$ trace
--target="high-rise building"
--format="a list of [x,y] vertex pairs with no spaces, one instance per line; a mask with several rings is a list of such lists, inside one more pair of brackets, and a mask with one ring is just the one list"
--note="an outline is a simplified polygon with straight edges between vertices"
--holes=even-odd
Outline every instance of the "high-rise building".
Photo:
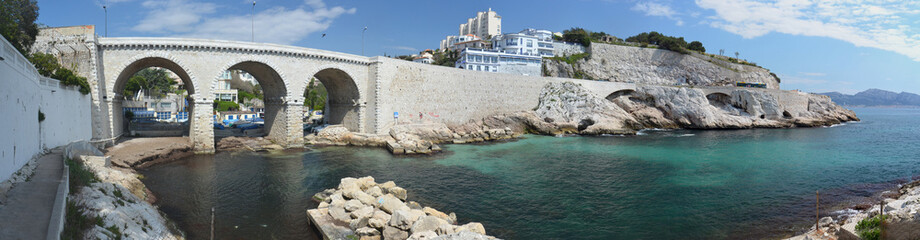
[[461,36],[469,34],[475,35],[487,39],[501,33],[501,24],[502,18],[494,11],[489,8],[488,11],[477,13],[476,17],[468,19],[466,23],[459,25],[459,35]]

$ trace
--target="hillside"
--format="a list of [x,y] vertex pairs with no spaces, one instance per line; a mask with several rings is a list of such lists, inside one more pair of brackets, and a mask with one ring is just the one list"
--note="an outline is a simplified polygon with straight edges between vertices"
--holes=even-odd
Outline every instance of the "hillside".
[[819,93],[819,94],[831,97],[833,101],[841,105],[854,106],[916,106],[920,107],[920,95],[905,92],[897,93],[889,91],[877,89],[869,89],[852,95],[844,94],[837,92]]
[[683,54],[673,51],[657,49],[594,43],[588,49],[589,56],[575,61],[571,64],[561,61],[549,59],[544,60],[544,75],[556,77],[591,79],[618,82],[629,82],[664,85],[730,86],[738,82],[765,83],[770,89],[778,89],[780,80],[776,78],[766,69],[758,67],[732,63],[718,59],[698,54]]

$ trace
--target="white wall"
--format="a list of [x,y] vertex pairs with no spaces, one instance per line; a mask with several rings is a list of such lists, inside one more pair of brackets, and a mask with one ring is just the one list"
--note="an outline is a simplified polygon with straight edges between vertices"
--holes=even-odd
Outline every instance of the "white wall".
[[[91,138],[90,96],[81,94],[73,87],[61,87],[56,80],[41,77],[27,59],[18,53],[4,38],[0,44],[0,55],[4,60],[0,61],[0,115],[3,119],[0,131],[0,156],[0,181],[6,180],[44,147],[52,148],[77,140],[87,140]],[[45,121],[39,124],[38,117],[39,108],[45,115]]]

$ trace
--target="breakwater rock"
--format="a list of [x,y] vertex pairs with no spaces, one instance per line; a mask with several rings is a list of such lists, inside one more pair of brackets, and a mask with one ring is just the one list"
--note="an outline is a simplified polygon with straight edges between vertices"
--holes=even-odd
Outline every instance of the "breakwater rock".
[[379,239],[413,240],[430,239],[497,239],[486,235],[485,229],[481,223],[473,222],[459,225],[455,213],[445,213],[429,207],[424,207],[419,203],[408,200],[408,192],[391,181],[377,184],[372,176],[360,178],[342,178],[337,188],[323,191],[314,195],[313,199],[319,202],[319,207],[307,211],[308,216],[311,221],[323,235],[325,239],[360,239],[364,240]]

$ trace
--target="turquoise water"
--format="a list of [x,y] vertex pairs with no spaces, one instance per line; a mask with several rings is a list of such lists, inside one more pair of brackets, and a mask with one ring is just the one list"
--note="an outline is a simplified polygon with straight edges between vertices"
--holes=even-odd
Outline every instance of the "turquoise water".
[[216,208],[217,239],[266,239],[317,238],[307,226],[304,210],[316,207],[309,197],[323,189],[335,187],[341,177],[373,176],[380,182],[391,180],[409,190],[410,198],[446,212],[456,212],[461,222],[477,221],[483,223],[490,234],[507,239],[677,239],[774,238],[795,233],[814,221],[814,191],[822,191],[823,214],[828,214],[872,196],[874,192],[893,187],[897,181],[920,175],[920,109],[855,109],[863,121],[828,128],[731,130],[727,131],[644,131],[638,136],[578,137],[529,136],[515,141],[487,144],[447,145],[445,153],[430,156],[410,157],[392,156],[384,150],[375,148],[331,147],[282,154],[230,153],[194,157],[154,167],[143,172],[146,184],[158,196],[160,208],[194,239],[208,238],[211,206]]

